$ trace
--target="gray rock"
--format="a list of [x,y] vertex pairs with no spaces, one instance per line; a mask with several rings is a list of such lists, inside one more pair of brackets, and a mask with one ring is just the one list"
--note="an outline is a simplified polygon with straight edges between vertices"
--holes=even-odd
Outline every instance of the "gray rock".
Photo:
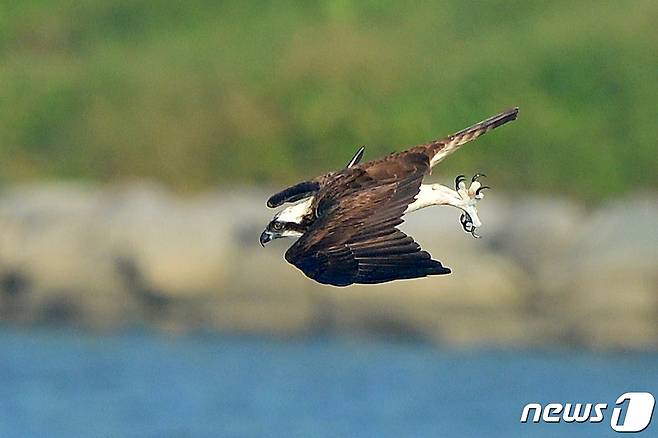
[[452,275],[372,286],[330,287],[314,283],[282,258],[291,241],[276,241],[262,249],[257,238],[274,213],[263,204],[270,191],[251,190],[207,193],[191,197],[176,196],[155,185],[144,184],[98,188],[69,184],[49,184],[7,188],[0,195],[0,317],[9,322],[65,324],[102,329],[144,323],[168,330],[211,328],[227,331],[273,333],[286,336],[316,333],[363,333],[370,336],[423,338],[438,343],[482,345],[491,343],[513,345],[564,344],[597,348],[658,349],[658,213],[656,197],[617,201],[589,213],[574,202],[551,198],[511,199],[496,193],[487,197],[480,207],[482,238],[476,240],[461,230],[458,211],[450,207],[426,209],[410,216],[402,228],[453,271]]

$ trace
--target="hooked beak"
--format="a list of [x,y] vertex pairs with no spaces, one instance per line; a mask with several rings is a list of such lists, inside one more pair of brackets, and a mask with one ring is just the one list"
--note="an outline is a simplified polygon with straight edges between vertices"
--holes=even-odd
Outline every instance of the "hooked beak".
[[266,244],[272,240],[272,234],[268,231],[266,230],[261,234],[260,239],[260,243],[264,248],[265,244]]

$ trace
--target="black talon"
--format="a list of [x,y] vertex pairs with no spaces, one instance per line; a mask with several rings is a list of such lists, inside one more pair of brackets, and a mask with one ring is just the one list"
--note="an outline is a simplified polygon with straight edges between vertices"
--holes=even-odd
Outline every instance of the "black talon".
[[464,212],[460,217],[460,221],[462,225],[464,231],[471,234],[473,238],[479,239],[481,236],[476,233],[476,229],[477,229],[473,224],[472,219],[468,213]]
[[477,173],[472,177],[471,182],[475,182],[476,181],[481,177],[486,177],[486,174]]
[[468,213],[463,213],[460,217],[460,222],[462,226],[464,231],[470,233],[474,231],[475,227],[473,227],[472,219]]
[[475,193],[476,196],[480,195],[480,192],[483,190],[488,189],[492,189],[488,186],[483,186],[479,188],[478,188]]
[[458,190],[459,190],[459,183],[465,181],[465,175],[458,175],[455,179],[455,189]]

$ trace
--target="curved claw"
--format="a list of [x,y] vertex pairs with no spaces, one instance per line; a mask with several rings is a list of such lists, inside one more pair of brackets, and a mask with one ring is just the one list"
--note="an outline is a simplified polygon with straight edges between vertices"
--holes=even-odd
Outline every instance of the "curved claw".
[[467,213],[462,213],[460,217],[460,222],[462,226],[464,231],[471,234],[473,238],[479,239],[481,236],[476,233],[476,231],[477,227],[474,226],[471,218],[469,214]]
[[476,190],[475,195],[477,196],[481,194],[481,191],[488,189],[492,189],[488,186],[482,186]]
[[465,175],[458,175],[455,179],[455,186],[456,190],[459,190],[459,185],[460,183],[465,181],[466,178]]
[[460,222],[465,232],[472,233],[475,229],[471,217],[467,213],[463,213],[460,217]]
[[477,173],[472,177],[471,182],[474,182],[478,180],[478,179],[482,177],[486,177],[487,175],[485,174]]

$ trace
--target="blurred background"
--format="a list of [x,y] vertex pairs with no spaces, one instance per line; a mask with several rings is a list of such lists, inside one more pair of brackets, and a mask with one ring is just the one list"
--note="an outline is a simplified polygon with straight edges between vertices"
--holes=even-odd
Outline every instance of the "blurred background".
[[[0,387],[0,436],[556,436],[611,436],[608,418],[602,424],[519,424],[522,407],[529,402],[613,402],[622,393],[633,390],[658,393],[658,80],[658,2],[494,1],[490,2],[296,1],[34,1],[0,3]],[[453,271],[452,276],[337,289],[315,284],[282,259],[290,241],[259,247],[258,236],[274,213],[265,207],[267,196],[297,181],[344,167],[359,145],[366,145],[366,160],[454,132],[511,106],[520,106],[519,120],[470,144],[436,168],[431,180],[450,185],[457,174],[485,173],[492,188],[478,208],[484,224],[479,241],[462,232],[456,209],[430,208],[410,216],[402,228]]]

